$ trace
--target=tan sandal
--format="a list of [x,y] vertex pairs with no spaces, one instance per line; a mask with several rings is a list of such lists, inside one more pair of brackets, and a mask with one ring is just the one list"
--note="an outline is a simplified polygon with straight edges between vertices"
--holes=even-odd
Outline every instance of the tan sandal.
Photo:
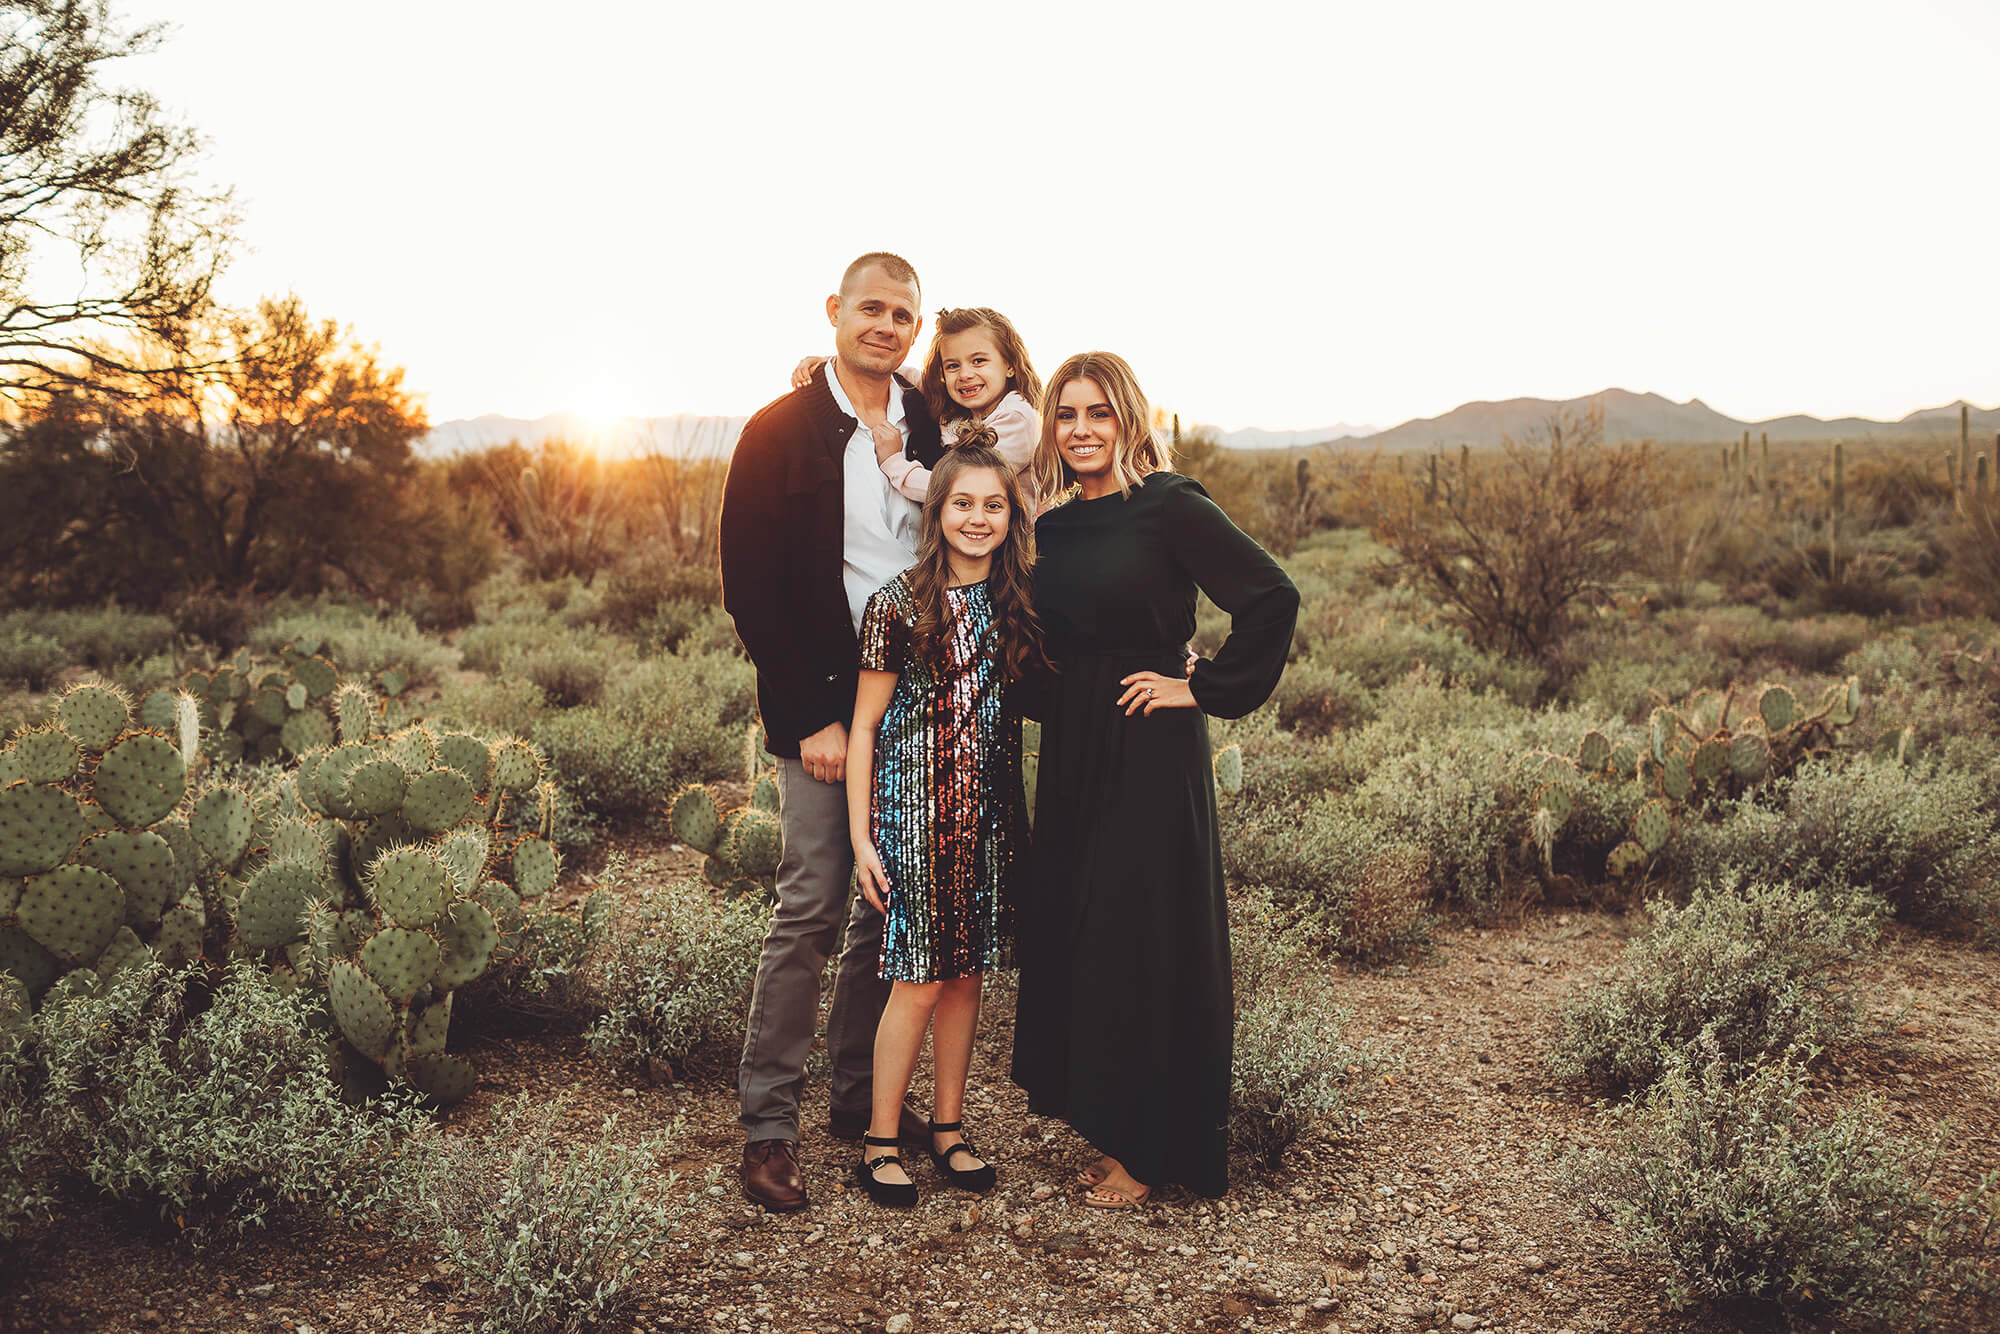
[[1092,1187],[1083,1194],[1082,1202],[1087,1207],[1112,1211],[1131,1209],[1136,1210],[1143,1209],[1149,1204],[1151,1188],[1147,1188],[1141,1193],[1135,1196],[1099,1184]]

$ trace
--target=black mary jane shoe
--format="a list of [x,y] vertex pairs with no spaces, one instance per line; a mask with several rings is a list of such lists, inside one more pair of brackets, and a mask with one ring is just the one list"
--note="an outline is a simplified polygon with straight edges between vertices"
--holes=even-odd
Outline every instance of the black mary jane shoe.
[[968,1141],[962,1140],[941,1152],[934,1148],[936,1134],[961,1131],[963,1122],[939,1123],[932,1121],[928,1127],[932,1137],[929,1142],[932,1161],[953,1186],[959,1189],[982,1194],[993,1188],[997,1178],[996,1170],[990,1162],[973,1169],[956,1169],[951,1162],[952,1156],[962,1153],[971,1158],[981,1157]]
[[[875,1175],[880,1166],[892,1163],[902,1167],[902,1159],[894,1152],[868,1158],[864,1147],[864,1156],[855,1168],[855,1177],[875,1203],[886,1207],[905,1208],[914,1206],[919,1198],[914,1182],[892,1183],[879,1181]],[[863,1145],[894,1150],[901,1146],[897,1138],[876,1137],[864,1133],[862,1139]]]

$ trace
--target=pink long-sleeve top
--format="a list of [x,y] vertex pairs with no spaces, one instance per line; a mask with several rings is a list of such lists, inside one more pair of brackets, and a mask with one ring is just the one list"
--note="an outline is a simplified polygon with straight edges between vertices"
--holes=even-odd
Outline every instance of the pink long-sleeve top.
[[[997,434],[996,452],[1015,469],[1023,494],[1024,508],[1031,523],[1039,503],[1030,466],[1041,437],[1040,416],[1018,391],[1008,391],[982,420]],[[882,470],[891,484],[903,495],[916,502],[923,503],[931,478],[931,470],[900,453],[881,463]],[[946,449],[955,447],[962,418],[942,424],[941,433]]]

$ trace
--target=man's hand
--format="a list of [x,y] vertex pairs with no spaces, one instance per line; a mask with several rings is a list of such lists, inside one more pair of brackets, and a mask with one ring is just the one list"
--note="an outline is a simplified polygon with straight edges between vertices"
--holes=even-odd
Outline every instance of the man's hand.
[[848,741],[847,730],[845,724],[835,721],[800,742],[801,761],[808,777],[826,783],[843,782]]
[[883,464],[902,453],[904,445],[901,434],[891,424],[885,423],[871,428],[878,465]]

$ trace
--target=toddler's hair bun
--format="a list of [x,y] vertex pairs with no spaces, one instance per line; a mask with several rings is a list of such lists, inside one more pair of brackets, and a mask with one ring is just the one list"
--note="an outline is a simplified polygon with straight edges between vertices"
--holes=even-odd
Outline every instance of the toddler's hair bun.
[[956,447],[981,446],[989,449],[996,448],[998,443],[997,431],[991,426],[983,422],[975,421],[962,422],[957,434]]

